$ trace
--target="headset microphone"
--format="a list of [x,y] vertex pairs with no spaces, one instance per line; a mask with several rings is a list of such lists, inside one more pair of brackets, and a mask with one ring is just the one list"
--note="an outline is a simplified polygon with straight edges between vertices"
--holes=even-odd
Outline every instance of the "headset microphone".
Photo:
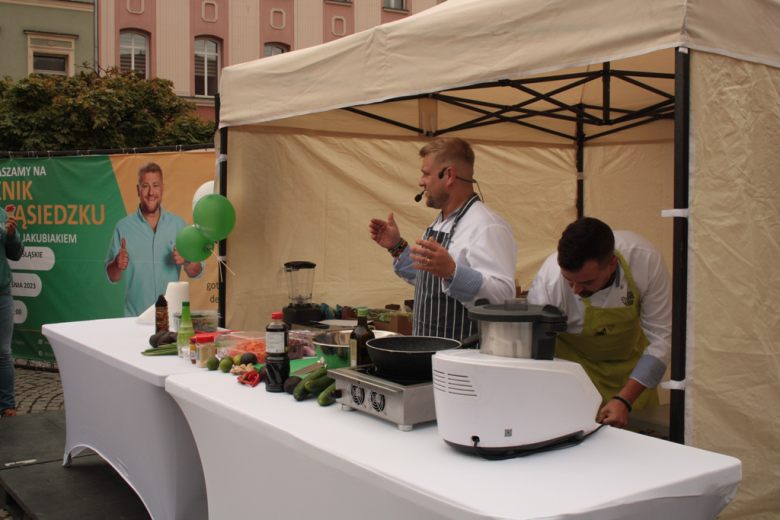
[[421,193],[415,196],[415,202],[420,202],[422,198],[425,191],[425,188]]

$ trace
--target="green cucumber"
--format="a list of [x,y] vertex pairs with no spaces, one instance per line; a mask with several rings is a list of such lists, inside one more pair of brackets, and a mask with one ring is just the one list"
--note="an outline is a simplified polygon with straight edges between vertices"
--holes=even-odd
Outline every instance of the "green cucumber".
[[331,395],[335,390],[337,385],[334,380],[333,383],[320,393],[317,399],[318,404],[322,406],[327,406],[332,404],[337,400]]
[[326,375],[327,373],[327,367],[322,367],[312,372],[303,379],[296,385],[294,390],[293,395],[296,401],[300,401],[304,400],[308,396],[310,392],[305,388],[305,383],[308,381],[318,379]]
[[312,394],[318,395],[324,390],[334,383],[334,379],[326,376],[319,378],[310,380],[304,383],[304,388]]

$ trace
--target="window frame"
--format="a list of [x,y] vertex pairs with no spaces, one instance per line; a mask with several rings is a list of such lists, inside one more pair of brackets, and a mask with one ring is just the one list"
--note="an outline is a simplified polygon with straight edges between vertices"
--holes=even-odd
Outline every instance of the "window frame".
[[[121,71],[133,71],[144,79],[150,79],[151,57],[151,36],[147,32],[136,29],[124,29],[120,31],[119,38],[119,43],[118,47],[119,51],[119,57],[118,64]],[[133,51],[137,48],[135,44],[135,35],[142,36],[145,40],[144,50],[145,62],[145,69],[142,76],[135,67],[136,55]],[[131,34],[131,39],[130,52],[131,64],[130,69],[126,70],[122,68],[122,49],[127,47],[122,45],[121,40],[123,34]]]
[[[383,0],[383,9],[395,11],[408,11],[407,0]],[[386,4],[395,2],[400,2],[402,7],[394,7]]]
[[[31,31],[24,30],[27,37],[28,65],[28,75],[32,73],[66,76],[73,76],[75,73],[75,42],[79,35],[77,35]],[[35,57],[50,57],[63,58],[65,61],[65,71],[39,69],[35,69]]]
[[[210,98],[219,92],[219,82],[221,75],[222,61],[221,63],[222,41],[218,38],[211,36],[205,35],[196,37],[193,41],[193,96],[200,97]],[[204,75],[203,85],[204,93],[198,94],[197,69],[197,63],[199,51],[196,48],[198,40],[206,42],[203,53],[201,57],[204,61],[203,66]],[[216,56],[216,90],[213,92],[209,92],[208,83],[208,56]],[[209,52],[207,44],[210,42],[216,44],[216,52]]]
[[[291,49],[289,45],[282,42],[274,41],[264,43],[263,54],[263,58],[271,57],[277,55],[287,53],[291,51]],[[282,50],[278,53],[273,53],[269,55],[266,54],[266,49],[269,47]]]

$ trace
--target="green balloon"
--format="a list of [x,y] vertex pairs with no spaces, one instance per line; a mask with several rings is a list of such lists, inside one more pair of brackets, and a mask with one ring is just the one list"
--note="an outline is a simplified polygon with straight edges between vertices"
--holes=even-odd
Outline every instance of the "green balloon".
[[218,241],[227,237],[232,231],[235,225],[236,219],[236,214],[232,204],[227,198],[219,194],[207,194],[198,201],[193,211],[193,219],[197,227],[204,236],[214,241]]
[[188,261],[193,262],[201,262],[210,256],[214,246],[213,241],[203,235],[200,230],[193,225],[189,225],[182,229],[178,234],[176,238],[176,247],[179,254]]

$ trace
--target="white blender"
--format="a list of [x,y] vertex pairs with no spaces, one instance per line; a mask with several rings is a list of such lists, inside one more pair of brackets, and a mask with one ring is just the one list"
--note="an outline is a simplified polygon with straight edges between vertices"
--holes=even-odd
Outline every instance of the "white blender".
[[578,444],[600,425],[595,421],[602,399],[580,364],[553,358],[557,334],[566,330],[567,318],[557,307],[528,305],[525,300],[509,300],[503,304],[475,306],[469,310],[469,318],[479,321],[480,350],[449,350],[437,352],[432,359],[435,407],[439,433],[445,442],[458,450],[477,454],[489,459],[505,459]]

